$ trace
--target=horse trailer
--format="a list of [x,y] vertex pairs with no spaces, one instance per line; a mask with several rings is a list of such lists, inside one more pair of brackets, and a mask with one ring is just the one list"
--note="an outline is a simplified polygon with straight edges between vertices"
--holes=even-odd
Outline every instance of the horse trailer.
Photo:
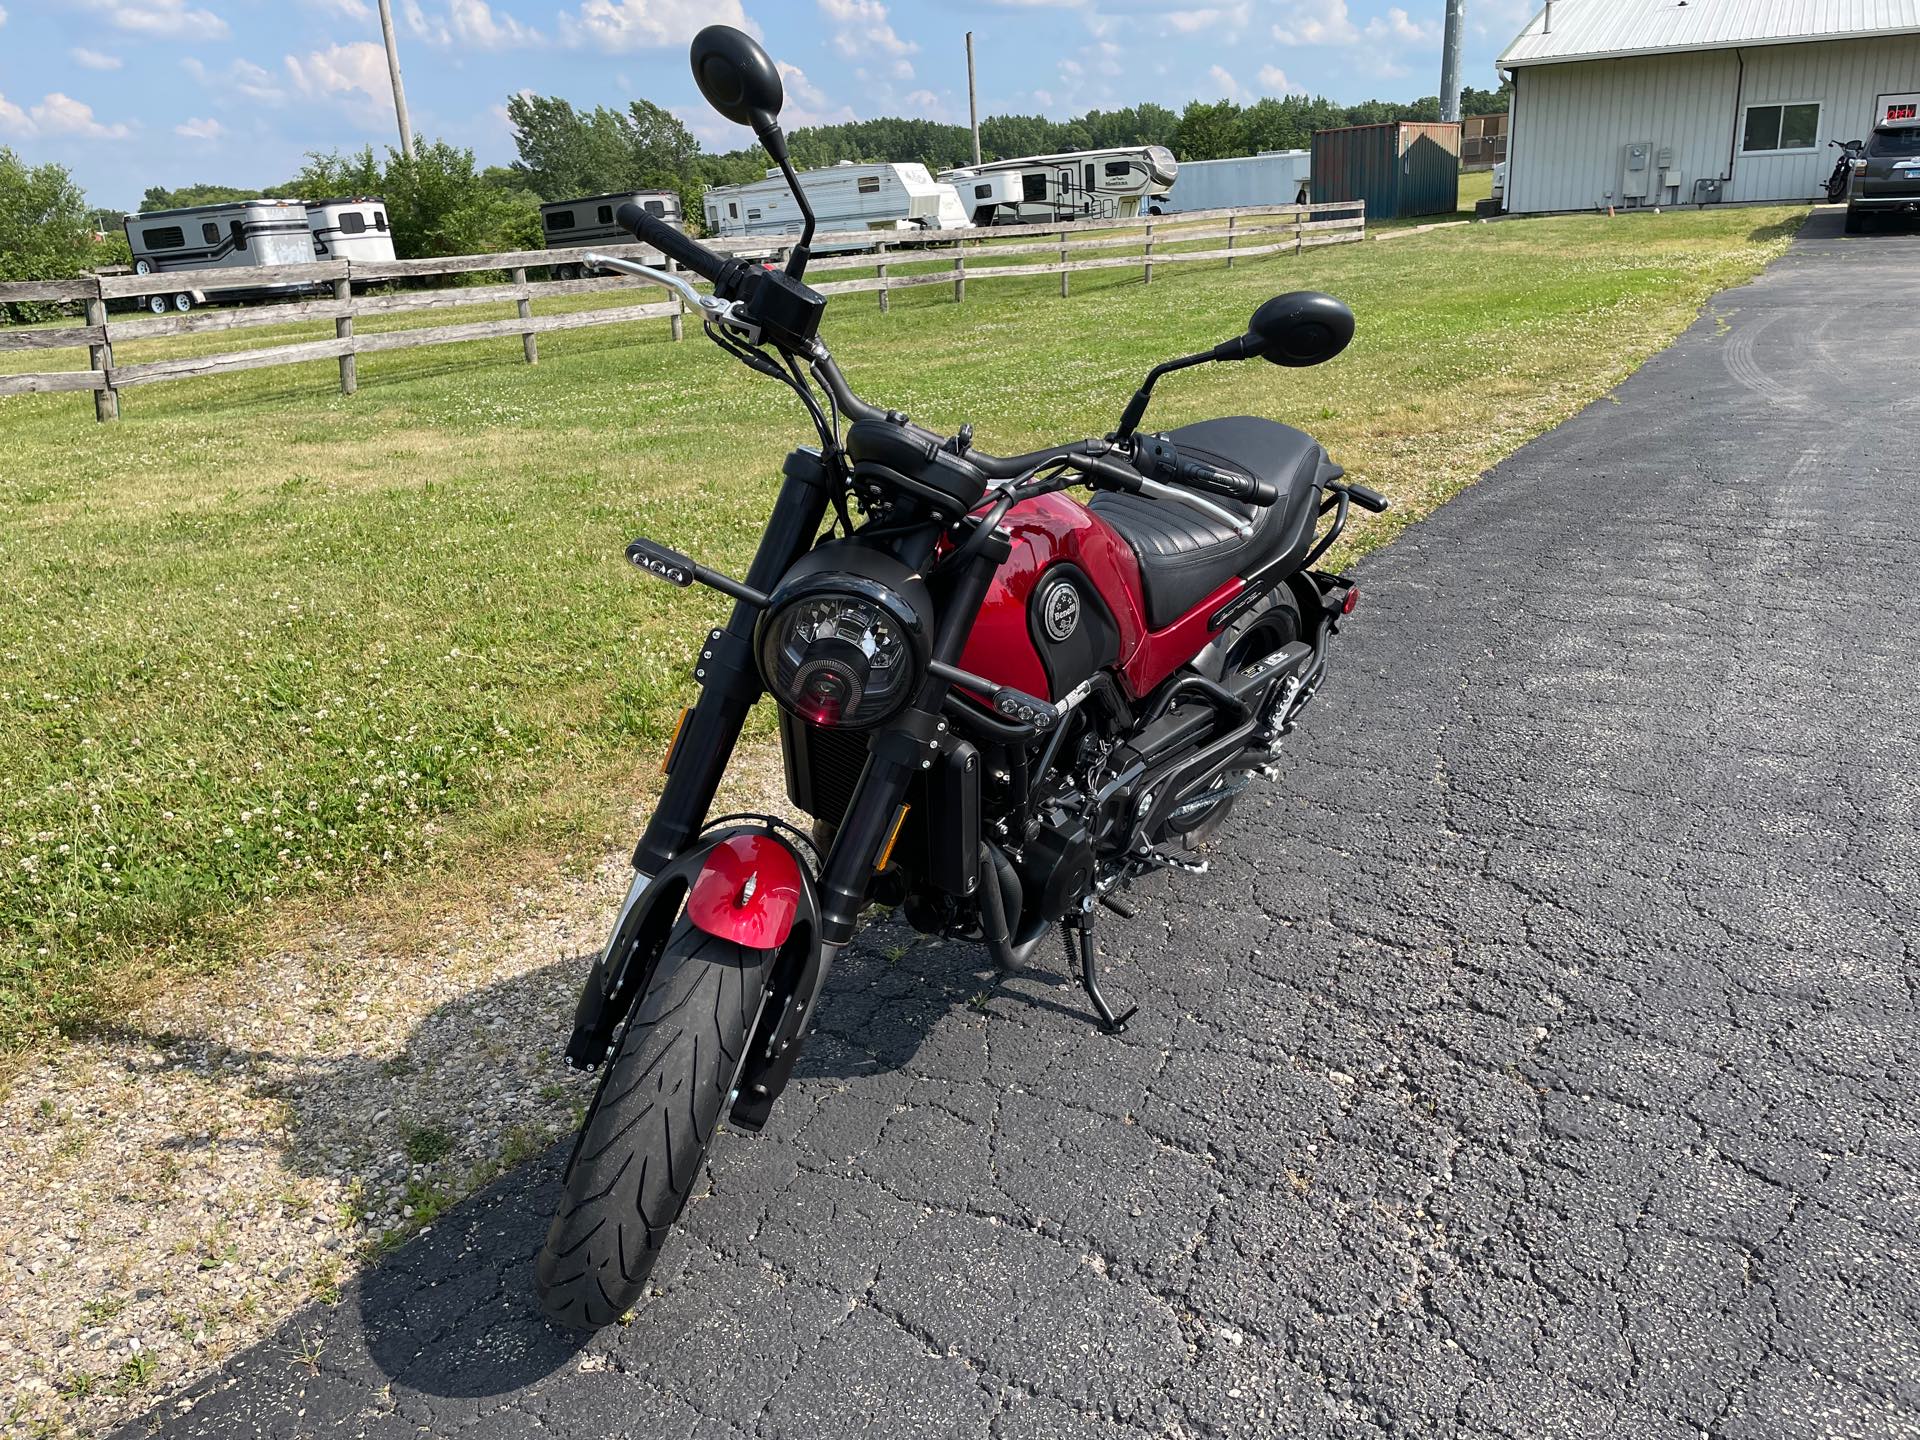
[[[304,203],[297,200],[263,198],[126,215],[123,222],[136,274],[146,275],[180,271],[313,264],[317,257]],[[210,298],[233,299],[280,297],[310,288],[304,284],[294,282],[216,290],[195,289],[145,297],[141,303],[158,315],[172,309],[184,312]]]
[[1034,223],[1067,220],[1131,218],[1154,209],[1174,186],[1180,167],[1166,146],[1147,145],[1008,159],[942,171],[939,179],[955,187],[962,205],[975,225]]
[[[967,227],[970,223],[951,186],[934,181],[924,165],[913,163],[847,163],[799,173],[821,233],[856,230],[947,230]],[[780,170],[771,168],[762,181],[710,188],[706,193],[704,207],[709,232],[725,237],[797,235],[803,227],[796,202]],[[834,245],[815,247],[822,253],[832,252]]]
[[1153,208],[1164,214],[1240,207],[1306,204],[1311,189],[1311,151],[1305,150],[1263,152],[1250,156],[1181,163],[1177,179],[1169,194]]
[[396,255],[385,202],[378,197],[342,197],[306,201],[307,223],[312,235],[315,254],[319,260],[392,261]]
[[[544,204],[539,209],[547,249],[585,249],[600,245],[633,244],[635,236],[616,222],[615,216],[621,205],[631,202],[678,228],[684,228],[680,197],[672,191],[657,190],[606,194]],[[585,271],[579,264],[562,264],[551,267],[552,277],[561,281],[579,278]],[[664,254],[650,248],[639,257],[645,263],[657,266],[665,263]]]

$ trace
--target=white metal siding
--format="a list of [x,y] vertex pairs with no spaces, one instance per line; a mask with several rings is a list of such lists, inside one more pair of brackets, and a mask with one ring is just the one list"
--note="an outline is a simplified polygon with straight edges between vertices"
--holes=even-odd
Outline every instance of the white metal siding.
[[1673,0],[1554,0],[1549,28],[1546,8],[1541,8],[1497,62],[1502,69],[1540,63],[1675,50],[1837,39],[1904,30],[1920,31],[1920,0],[1697,0],[1690,4]]
[[[1620,200],[1625,146],[1642,141],[1673,150],[1680,181],[1677,192],[1651,188],[1646,204],[1691,202],[1696,178],[1726,176],[1731,145],[1734,149],[1726,200],[1811,200],[1835,161],[1828,139],[1863,138],[1873,123],[1875,99],[1881,93],[1920,90],[1920,36],[1761,47],[1746,50],[1744,87],[1735,51],[1716,51],[1527,67],[1517,72],[1507,198],[1510,211],[1528,213],[1595,208]],[[1745,109],[1753,105],[1812,101],[1823,105],[1816,151],[1780,156],[1741,155],[1737,149]]]

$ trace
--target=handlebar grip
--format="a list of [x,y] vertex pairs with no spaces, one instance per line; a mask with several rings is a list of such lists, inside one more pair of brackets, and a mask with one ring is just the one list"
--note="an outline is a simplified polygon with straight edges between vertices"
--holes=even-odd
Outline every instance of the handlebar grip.
[[645,211],[638,205],[630,201],[620,205],[615,217],[618,224],[634,233],[639,240],[658,249],[668,258],[709,281],[723,300],[734,298],[735,278],[746,267],[744,262],[715,252],[660,218]]
[[1254,477],[1227,471],[1182,457],[1175,466],[1175,481],[1217,495],[1263,507],[1273,506],[1280,498],[1278,487]]
[[1345,487],[1354,502],[1372,513],[1383,513],[1389,508],[1390,502],[1384,494],[1365,485],[1348,482]]

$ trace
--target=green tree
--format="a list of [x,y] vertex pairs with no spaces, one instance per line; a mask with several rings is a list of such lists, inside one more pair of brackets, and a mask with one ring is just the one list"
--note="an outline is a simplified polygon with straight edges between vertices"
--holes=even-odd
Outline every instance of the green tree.
[[1240,153],[1240,107],[1228,99],[1212,103],[1197,101],[1189,102],[1182,115],[1176,134],[1176,154],[1180,160],[1204,160],[1229,157]]
[[537,195],[528,190],[504,190],[481,178],[472,150],[420,138],[410,159],[389,148],[386,167],[378,191],[386,201],[398,256],[416,258],[534,248],[541,244]]
[[[11,149],[0,147],[0,281],[64,279],[79,275],[112,257],[102,253],[86,198],[65,168],[51,162],[29,168]],[[49,318],[60,310],[56,304],[36,302],[17,302],[0,308],[13,322]]]
[[292,183],[292,192],[302,199],[313,199],[380,195],[384,181],[384,172],[369,145],[358,152],[343,156],[340,152],[308,152],[302,170]]
[[140,207],[140,213],[190,206],[222,203],[232,201],[254,199],[266,192],[253,188],[241,188],[216,184],[194,184],[174,189],[156,186],[145,190]]

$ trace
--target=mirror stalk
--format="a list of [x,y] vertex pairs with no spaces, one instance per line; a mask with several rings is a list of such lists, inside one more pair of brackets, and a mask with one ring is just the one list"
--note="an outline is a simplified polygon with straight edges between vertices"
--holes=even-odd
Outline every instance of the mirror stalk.
[[756,125],[756,132],[768,154],[776,161],[795,199],[803,218],[803,227],[800,240],[789,253],[785,274],[796,281],[802,279],[811,255],[810,246],[816,227],[815,214],[790,160],[786,139],[777,122],[768,116],[765,130]]
[[1115,431],[1109,438],[1116,442],[1123,442],[1131,438],[1137,429],[1150,402],[1152,390],[1158,379],[1168,373],[1223,358],[1216,352],[1199,353],[1162,363],[1152,369],[1130,400]]

